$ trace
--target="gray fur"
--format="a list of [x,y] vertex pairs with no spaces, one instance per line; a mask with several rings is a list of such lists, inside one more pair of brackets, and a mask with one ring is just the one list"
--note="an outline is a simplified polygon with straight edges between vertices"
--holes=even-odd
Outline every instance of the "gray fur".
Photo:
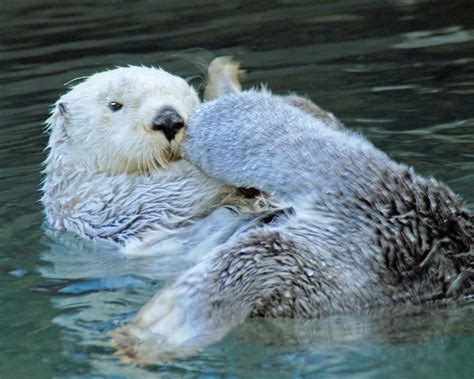
[[[293,197],[299,194],[309,194],[326,198],[330,194],[348,191],[356,186],[364,188],[375,182],[383,169],[398,170],[398,165],[388,159],[386,155],[360,136],[349,132],[329,127],[324,120],[288,104],[283,98],[272,97],[269,93],[247,92],[240,95],[230,95],[217,102],[206,103],[193,114],[182,149],[185,157],[216,179],[243,187],[255,187],[265,192],[284,199]],[[344,181],[340,176],[344,175]]]
[[267,93],[248,92],[240,95],[230,95],[204,105],[192,115],[183,147],[186,157],[210,176],[231,185],[256,188],[287,204],[290,209],[244,231],[216,249],[201,262],[186,272],[173,284],[159,293],[144,307],[131,325],[117,331],[113,339],[121,349],[122,357],[150,361],[185,355],[214,341],[250,316],[293,317],[309,318],[385,305],[414,304],[471,296],[474,292],[474,216],[447,187],[433,179],[425,179],[406,166],[394,162],[359,135],[339,127]]

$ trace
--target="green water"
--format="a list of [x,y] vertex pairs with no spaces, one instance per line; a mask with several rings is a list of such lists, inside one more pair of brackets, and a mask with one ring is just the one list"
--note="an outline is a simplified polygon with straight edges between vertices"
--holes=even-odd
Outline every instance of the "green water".
[[178,0],[174,1],[69,1],[1,1],[0,23],[0,378],[99,378],[103,377],[296,378],[474,378],[474,304],[390,310],[308,321],[250,320],[218,343],[188,359],[166,365],[143,368],[120,365],[107,345],[107,331],[128,318],[174,273],[174,264],[156,259],[129,260],[63,234],[56,235],[44,229],[39,198],[40,171],[47,137],[41,132],[50,106],[65,89],[63,84],[74,78],[119,65],[134,64],[159,65],[174,73],[191,78],[199,88],[205,66],[214,55],[234,55],[247,70],[246,87],[264,82],[278,94],[291,90],[305,94],[340,117],[350,128],[359,129],[372,141],[396,159],[413,165],[420,173],[439,177],[464,197],[472,210],[474,201],[474,3],[467,1],[380,0],[227,2]]

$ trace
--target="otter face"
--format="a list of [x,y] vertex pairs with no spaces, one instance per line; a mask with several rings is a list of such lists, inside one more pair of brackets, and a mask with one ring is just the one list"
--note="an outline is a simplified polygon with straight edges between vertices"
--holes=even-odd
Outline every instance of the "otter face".
[[130,66],[96,74],[74,87],[58,101],[48,122],[51,130],[50,147],[52,152],[59,144],[77,164],[84,163],[95,171],[113,175],[123,173],[146,173],[167,165],[169,161],[180,157],[179,147],[184,135],[185,126],[191,112],[199,103],[199,99],[194,89],[183,79],[156,68]]

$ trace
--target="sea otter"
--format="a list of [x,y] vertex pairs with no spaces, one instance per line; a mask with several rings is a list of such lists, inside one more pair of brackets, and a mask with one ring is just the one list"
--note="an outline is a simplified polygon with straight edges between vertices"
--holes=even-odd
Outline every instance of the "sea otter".
[[[197,93],[185,80],[158,68],[129,66],[95,74],[75,86],[58,100],[46,125],[50,136],[48,146],[49,153],[45,163],[42,201],[48,223],[55,229],[70,231],[90,240],[115,245],[126,253],[139,255],[188,250],[193,246],[205,242],[212,247],[221,239],[225,238],[248,220],[241,212],[264,209],[262,202],[246,198],[237,188],[223,184],[210,178],[180,156],[180,143],[184,135],[187,121],[191,113],[200,103]],[[208,87],[214,88],[212,97],[220,96],[230,89],[219,84],[228,80],[227,74],[238,72],[238,65],[225,59],[213,65],[224,69],[209,76]]]
[[295,107],[283,99],[264,91],[249,91],[223,97],[205,104],[192,113],[183,145],[183,156],[214,179],[233,186],[256,188],[283,205],[270,221],[242,231],[207,255],[204,260],[185,272],[173,283],[161,291],[143,307],[132,323],[113,332],[113,341],[122,359],[143,362],[148,362],[184,356],[218,339],[251,316],[311,318],[374,307],[442,301],[474,295],[474,215],[448,187],[438,181],[421,177],[411,168],[395,162],[360,135],[301,107]]

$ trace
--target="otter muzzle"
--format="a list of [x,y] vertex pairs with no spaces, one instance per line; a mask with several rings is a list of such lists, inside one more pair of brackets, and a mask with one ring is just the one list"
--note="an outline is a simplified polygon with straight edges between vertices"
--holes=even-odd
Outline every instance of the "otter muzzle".
[[153,121],[151,128],[154,131],[162,131],[166,137],[168,141],[172,141],[177,133],[185,126],[184,122],[180,115],[174,110],[170,108],[166,108],[160,112],[160,113]]

